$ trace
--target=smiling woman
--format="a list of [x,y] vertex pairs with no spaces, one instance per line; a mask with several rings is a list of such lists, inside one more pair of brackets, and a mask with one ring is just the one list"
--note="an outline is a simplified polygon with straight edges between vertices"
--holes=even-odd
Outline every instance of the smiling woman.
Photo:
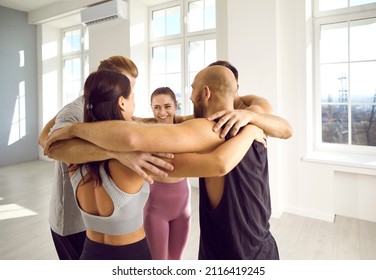
[[175,123],[175,115],[178,108],[178,103],[176,99],[175,93],[168,87],[162,87],[155,89],[151,96],[151,105],[154,116],[158,122],[163,123]]
[[[191,188],[187,178],[166,177],[168,178],[159,177],[154,179],[156,183],[150,184],[150,195],[144,210],[145,230],[153,260],[154,259],[182,259],[188,240],[190,230],[191,214],[190,197],[191,199]],[[175,118],[178,108],[178,104],[175,93],[168,87],[160,87],[155,89],[151,96],[151,106],[155,119],[158,123],[171,124],[176,123]]]

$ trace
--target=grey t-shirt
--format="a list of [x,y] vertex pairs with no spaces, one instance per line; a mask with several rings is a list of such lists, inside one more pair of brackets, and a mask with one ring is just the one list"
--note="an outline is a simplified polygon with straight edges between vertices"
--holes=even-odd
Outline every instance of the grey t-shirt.
[[[49,217],[50,228],[56,233],[62,236],[78,233],[86,230],[81,214],[77,206],[70,181],[70,178],[67,172],[67,164],[56,160],[54,176],[50,202]],[[75,122],[83,122],[84,98],[81,96],[61,109],[56,118],[55,124],[50,131],[53,131]]]

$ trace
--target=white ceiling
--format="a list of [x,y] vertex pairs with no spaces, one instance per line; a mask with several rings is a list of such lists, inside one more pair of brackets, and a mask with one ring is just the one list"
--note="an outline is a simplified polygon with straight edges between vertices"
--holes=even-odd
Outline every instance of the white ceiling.
[[[63,2],[76,1],[78,0],[0,0],[0,6],[1,6],[21,11],[28,12],[39,9],[46,6],[59,2]],[[148,6],[157,4],[165,2],[167,2],[167,0],[140,0],[143,2]]]
[[[0,0],[0,6],[25,12],[29,12],[37,10],[45,7],[51,5],[61,2],[79,1],[81,0]],[[58,28],[63,28],[77,24],[77,26],[81,22],[79,14],[70,15],[50,21],[49,24]],[[146,6],[150,6],[159,4],[167,2],[172,0],[137,0],[143,2]],[[99,0],[96,2],[108,1],[110,0]]]
[[1,6],[21,11],[27,12],[39,9],[40,8],[44,7],[57,2],[66,1],[73,1],[71,0],[26,0],[28,1],[22,0],[0,0],[0,6]]

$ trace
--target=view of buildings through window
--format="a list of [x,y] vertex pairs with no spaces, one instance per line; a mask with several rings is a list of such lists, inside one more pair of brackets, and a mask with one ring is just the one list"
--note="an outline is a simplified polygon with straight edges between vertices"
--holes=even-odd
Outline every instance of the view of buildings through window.
[[[323,143],[369,146],[376,146],[376,15],[364,17],[364,14],[355,12],[348,12],[345,17],[334,17],[328,16],[319,26],[319,80],[318,87],[321,97],[321,139]],[[339,4],[331,9],[342,8],[371,3],[376,1],[349,1],[320,1],[320,5],[325,3],[324,10],[328,10],[328,2]],[[350,6],[343,6],[345,4]]]

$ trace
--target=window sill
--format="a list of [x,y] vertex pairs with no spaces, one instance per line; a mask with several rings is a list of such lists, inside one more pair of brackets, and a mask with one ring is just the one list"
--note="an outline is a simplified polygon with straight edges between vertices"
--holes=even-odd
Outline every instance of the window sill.
[[364,174],[371,175],[376,175],[376,156],[374,155],[359,154],[351,153],[336,152],[322,151],[312,151],[302,158],[303,161],[310,162],[318,163],[327,164],[335,166],[335,170],[347,172]]

